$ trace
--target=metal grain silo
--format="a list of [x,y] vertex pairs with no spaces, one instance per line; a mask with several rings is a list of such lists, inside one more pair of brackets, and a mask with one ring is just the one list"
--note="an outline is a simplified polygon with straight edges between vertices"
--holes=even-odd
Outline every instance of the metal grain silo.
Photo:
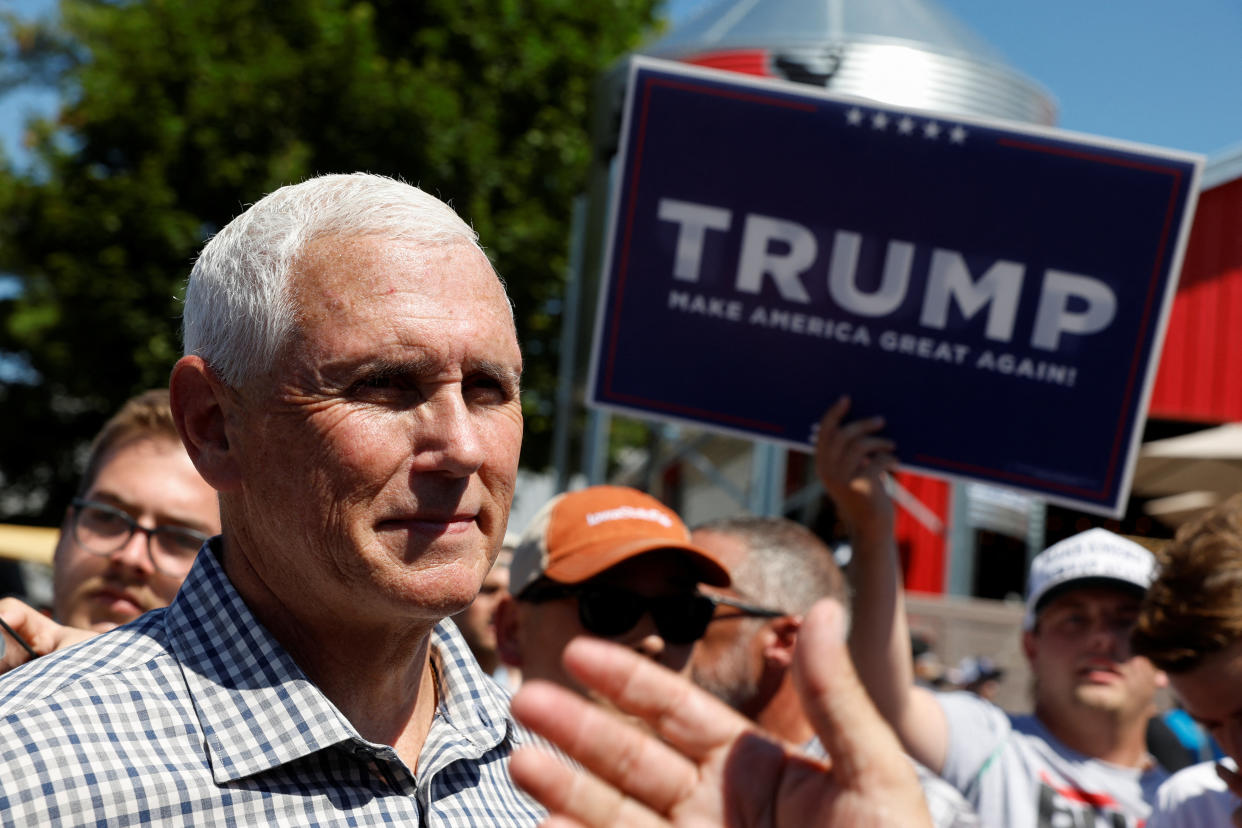
[[802,82],[895,105],[937,110],[948,114],[988,116],[1048,125],[1056,123],[1056,104],[1045,88],[1008,65],[994,49],[931,0],[725,0],[708,6],[662,38],[639,50],[642,54],[723,69]]

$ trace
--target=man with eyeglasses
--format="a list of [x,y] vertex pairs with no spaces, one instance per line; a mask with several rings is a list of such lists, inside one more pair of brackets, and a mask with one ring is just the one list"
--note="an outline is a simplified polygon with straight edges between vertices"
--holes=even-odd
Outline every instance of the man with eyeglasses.
[[544,507],[519,539],[511,568],[511,595],[498,607],[497,624],[502,659],[522,670],[524,680],[543,679],[571,689],[581,688],[565,671],[561,657],[570,640],[582,633],[618,642],[674,671],[688,676],[692,649],[707,629],[718,606],[728,604],[734,614],[774,614],[728,596],[700,592],[700,585],[727,586],[730,578],[716,555],[691,542],[689,532],[676,513],[649,495],[627,487],[597,486],[557,496]]
[[216,492],[199,476],[181,443],[170,411],[168,390],[150,390],[129,400],[103,427],[93,441],[77,495],[67,509],[53,560],[53,621],[16,599],[0,600],[0,616],[22,640],[8,639],[0,658],[0,673],[32,657],[21,645],[22,641],[39,656],[131,621],[146,612],[171,602],[206,538],[221,531]]

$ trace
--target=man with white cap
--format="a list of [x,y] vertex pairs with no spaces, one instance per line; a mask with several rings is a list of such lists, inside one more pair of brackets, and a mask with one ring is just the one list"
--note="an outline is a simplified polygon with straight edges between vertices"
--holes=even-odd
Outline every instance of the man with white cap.
[[934,693],[914,685],[905,610],[901,597],[892,505],[882,478],[894,464],[892,443],[878,435],[884,421],[874,417],[843,424],[849,401],[842,401],[829,410],[820,426],[815,458],[820,477],[852,534],[855,607],[850,644],[859,674],[883,716],[891,723],[910,754],[958,788],[975,807],[984,825],[1030,828],[1061,826],[1139,827],[1149,815],[1155,790],[1167,776],[1147,753],[1144,736],[1157,688],[1167,680],[1147,659],[1131,654],[1129,636],[1154,569],[1153,554],[1138,544],[1099,528],[1062,540],[1036,557],[1031,566],[1022,641],[1034,678],[1034,714],[1012,716],[970,693]]
[[496,612],[500,655],[507,664],[521,669],[524,679],[543,679],[571,689],[579,689],[562,666],[562,652],[574,636],[591,635],[621,643],[678,673],[688,674],[693,645],[704,634],[718,604],[728,603],[742,613],[766,611],[722,596],[707,596],[698,592],[698,585],[729,586],[729,574],[714,554],[690,541],[690,533],[676,513],[649,495],[627,487],[597,486],[557,496],[542,509],[518,541],[510,571],[510,592]]

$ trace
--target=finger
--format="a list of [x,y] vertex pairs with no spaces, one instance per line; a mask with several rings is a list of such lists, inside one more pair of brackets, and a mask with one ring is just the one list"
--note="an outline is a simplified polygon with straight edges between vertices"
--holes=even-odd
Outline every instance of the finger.
[[58,629],[59,625],[44,616],[32,607],[18,599],[6,597],[0,600],[0,627],[9,639],[10,660],[14,648],[22,650],[25,661],[53,651],[55,645],[48,631]]
[[8,634],[0,631],[0,676],[30,660],[29,656],[20,646],[10,641]]
[[851,402],[848,395],[843,395],[836,400],[827,410],[821,418],[818,427],[819,434],[832,432],[839,426],[848,410]]
[[887,451],[883,451],[872,455],[869,459],[869,463],[873,466],[887,473],[893,473],[897,471],[899,467],[899,461],[895,455]]
[[842,786],[859,792],[873,786],[901,783],[901,791],[919,791],[909,762],[892,761],[903,753],[893,732],[881,718],[855,673],[845,642],[845,617],[843,608],[834,600],[824,599],[812,607],[803,625],[795,653],[794,675],[805,712],[832,761],[835,775]]
[[1233,794],[1237,796],[1242,796],[1242,774],[1233,770],[1221,763],[1216,763],[1215,769],[1218,776],[1226,785]]
[[826,452],[828,456],[836,456],[847,450],[854,441],[873,434],[883,429],[886,421],[880,415],[851,421],[831,431],[826,432]]
[[693,762],[701,762],[713,751],[732,744],[743,732],[754,729],[751,723],[724,704],[676,674],[627,648],[598,639],[582,637],[572,640],[565,650],[563,658],[566,669],[583,685],[598,693],[623,712],[641,719],[678,752]]
[[548,809],[551,818],[542,826],[611,826],[615,825],[662,826],[669,824],[656,814],[590,774],[571,768],[550,753],[537,747],[526,746],[515,751],[510,762],[510,772],[515,782]]
[[521,687],[511,702],[511,710],[517,719],[547,739],[604,781],[660,813],[666,813],[679,802],[689,797],[697,781],[697,771],[692,763],[662,742],[602,708],[560,687],[537,681]]
[[885,438],[869,437],[856,440],[851,443],[843,454],[840,467],[846,476],[851,479],[874,468],[882,468],[870,462],[873,458],[886,455],[892,457],[891,453],[895,448],[895,443]]
[[0,616],[0,642],[3,642],[3,650],[0,650],[0,659],[3,659],[9,668],[16,666],[38,657],[42,653],[33,649],[28,641],[28,630],[25,635]]

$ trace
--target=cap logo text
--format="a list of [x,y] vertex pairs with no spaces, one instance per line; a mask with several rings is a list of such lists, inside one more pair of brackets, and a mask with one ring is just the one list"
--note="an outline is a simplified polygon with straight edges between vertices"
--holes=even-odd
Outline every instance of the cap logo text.
[[644,520],[657,523],[665,527],[673,526],[671,519],[665,513],[653,508],[639,508],[631,506],[622,506],[617,508],[586,514],[587,525],[592,526],[608,521],[628,519]]

